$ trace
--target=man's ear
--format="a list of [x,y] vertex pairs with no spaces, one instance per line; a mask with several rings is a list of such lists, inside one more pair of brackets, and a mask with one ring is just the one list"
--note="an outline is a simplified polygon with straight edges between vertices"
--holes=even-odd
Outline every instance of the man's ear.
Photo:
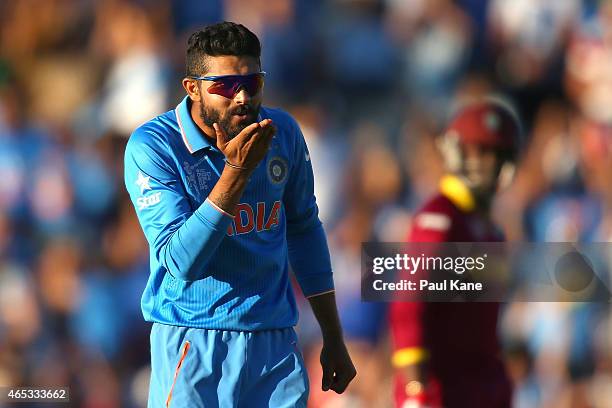
[[195,102],[199,102],[201,98],[200,90],[198,85],[198,81],[190,78],[183,78],[182,83],[182,85],[185,90],[189,96],[191,100]]

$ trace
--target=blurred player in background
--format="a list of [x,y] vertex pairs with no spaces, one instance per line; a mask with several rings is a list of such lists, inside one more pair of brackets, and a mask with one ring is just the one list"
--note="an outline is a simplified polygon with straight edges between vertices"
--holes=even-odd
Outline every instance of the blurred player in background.
[[297,322],[296,304],[288,273],[289,261],[321,327],[324,341],[320,359],[323,368],[322,389],[342,393],[356,373],[345,346],[337,313],[329,253],[313,191],[313,176],[309,153],[297,122],[285,112],[261,106],[265,71],[261,71],[259,39],[243,25],[226,22],[212,25],[194,33],[188,41],[186,75],[182,82],[187,95],[177,107],[139,127],[131,136],[125,154],[125,182],[150,248],[151,274],[142,298],[142,308],[145,319],[152,322],[151,341],[152,370],[148,406],[204,407],[215,406],[241,406],[306,407],[309,383],[293,327]]
[[[396,406],[404,408],[437,407],[471,407],[503,408],[511,406],[511,386],[500,357],[497,332],[499,303],[394,302],[389,311],[394,350],[392,360],[396,369],[395,388]],[[465,107],[457,114],[441,139],[440,145],[449,174],[442,178],[438,194],[431,199],[415,214],[408,239],[411,242],[503,242],[503,236],[492,222],[490,214],[491,203],[502,179],[516,158],[520,134],[519,122],[510,110],[498,102],[486,100]]]

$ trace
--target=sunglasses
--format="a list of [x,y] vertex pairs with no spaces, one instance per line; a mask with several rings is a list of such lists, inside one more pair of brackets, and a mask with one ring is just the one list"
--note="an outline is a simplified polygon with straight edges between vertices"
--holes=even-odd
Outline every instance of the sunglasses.
[[261,72],[244,75],[231,75],[209,76],[202,76],[198,77],[194,76],[190,76],[191,79],[209,81],[213,81],[213,84],[206,89],[209,94],[216,94],[231,99],[243,88],[249,95],[254,96],[263,88],[266,72],[262,71]]

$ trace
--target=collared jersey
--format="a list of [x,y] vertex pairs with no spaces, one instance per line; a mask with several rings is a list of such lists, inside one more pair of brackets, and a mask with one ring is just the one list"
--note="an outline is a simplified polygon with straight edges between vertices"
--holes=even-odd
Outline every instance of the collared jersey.
[[125,183],[150,248],[150,275],[140,303],[145,320],[164,324],[202,328],[247,331],[289,327],[297,324],[297,309],[288,273],[289,260],[305,297],[334,290],[328,249],[313,190],[313,174],[308,151],[299,127],[293,118],[281,110],[261,107],[260,120],[271,118],[277,130],[267,154],[254,171],[232,216],[219,208],[207,198],[224,169],[224,155],[204,137],[190,116],[190,101],[186,97],[176,108],[151,120],[134,131],[127,144],[125,155]]
[[[497,333],[499,304],[482,302],[412,302],[392,302],[389,311],[389,320],[393,343],[393,365],[399,369],[428,359],[428,382],[435,385],[427,390],[428,403],[435,407],[438,400],[440,406],[465,407],[506,407],[510,405],[510,384],[500,359],[500,348]],[[430,199],[415,215],[407,238],[407,242],[503,242],[503,235],[488,217],[484,217],[475,211],[474,197],[462,181],[455,176],[446,176],[441,180],[439,193]],[[396,406],[402,406],[408,398],[403,374],[399,370],[396,376],[395,392]]]

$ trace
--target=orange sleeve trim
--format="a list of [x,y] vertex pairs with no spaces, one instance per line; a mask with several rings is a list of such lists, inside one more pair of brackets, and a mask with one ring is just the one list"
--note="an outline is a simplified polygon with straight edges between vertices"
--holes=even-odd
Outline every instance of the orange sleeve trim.
[[190,346],[190,342],[186,340],[181,357],[176,367],[173,382],[168,395],[166,403],[166,408],[169,408],[172,397],[173,390],[180,370],[184,360],[189,350]]
[[392,356],[392,363],[394,367],[399,368],[415,364],[425,360],[429,357],[429,353],[426,349],[419,347],[410,347],[406,348],[400,349],[394,352]]
[[224,215],[233,219],[234,217],[234,216],[225,211],[216,204],[211,200],[208,198],[205,200],[208,201],[211,205],[211,206]]

